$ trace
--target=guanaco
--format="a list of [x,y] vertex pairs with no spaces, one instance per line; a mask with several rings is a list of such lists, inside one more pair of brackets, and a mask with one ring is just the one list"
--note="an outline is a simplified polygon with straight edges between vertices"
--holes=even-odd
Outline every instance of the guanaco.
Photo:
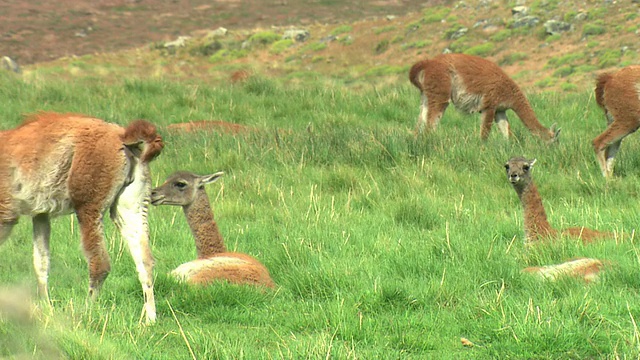
[[33,225],[34,263],[39,293],[49,304],[48,279],[50,264],[50,218],[75,212],[79,223],[83,250],[89,266],[89,295],[95,299],[110,270],[110,261],[103,235],[103,216],[107,209],[129,247],[144,294],[146,319],[148,323],[156,321],[152,273],[154,260],[150,251],[147,212],[151,185],[149,164],[161,151],[164,145],[153,124],[143,120],[132,121],[126,128],[84,115],[41,112],[28,118],[17,128],[0,132],[0,244],[7,239],[20,216],[31,216]]
[[583,227],[575,227],[569,228],[559,231],[553,229],[548,221],[541,197],[531,175],[531,170],[537,159],[530,160],[520,157],[512,157],[505,165],[507,178],[520,198],[523,207],[525,238],[526,243],[531,244],[535,243],[541,240],[557,237],[559,234],[580,239],[585,243],[587,243],[606,238],[614,238],[614,234],[590,229]]
[[246,254],[235,252],[227,252],[223,237],[215,220],[208,196],[205,190],[205,185],[216,181],[224,174],[222,172],[201,176],[185,171],[178,171],[168,177],[162,185],[154,189],[151,194],[151,201],[153,205],[168,205],[181,206],[186,217],[193,236],[195,240],[197,259],[183,264],[172,271],[171,275],[179,280],[194,284],[208,284],[215,281],[227,281],[233,283],[255,285],[271,288],[275,286],[266,267],[255,258]]
[[595,95],[597,104],[603,109],[608,125],[606,129],[592,141],[598,163],[605,178],[613,176],[614,159],[620,147],[622,139],[640,128],[640,65],[626,67],[616,72],[609,72],[598,75],[596,82]]
[[553,142],[557,140],[560,130],[556,128],[555,124],[549,129],[545,128],[538,120],[527,98],[515,82],[496,64],[480,57],[463,54],[441,54],[441,55],[415,63],[410,69],[409,78],[412,84],[421,91],[421,108],[416,127],[416,133],[422,133],[427,126],[431,131],[436,128],[450,101],[458,109],[464,112],[473,113],[482,112],[481,139],[487,139],[494,121],[504,137],[508,138],[511,133],[506,111],[510,109],[514,111],[528,129],[535,135],[548,142]]

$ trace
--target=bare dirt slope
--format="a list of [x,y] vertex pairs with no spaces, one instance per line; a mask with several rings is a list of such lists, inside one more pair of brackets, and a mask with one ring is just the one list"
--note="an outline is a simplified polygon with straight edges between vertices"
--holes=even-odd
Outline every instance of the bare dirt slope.
[[348,1],[328,0],[222,0],[218,1],[202,0],[181,1],[177,0],[67,0],[45,1],[2,0],[0,7],[0,56],[9,56],[21,64],[29,64],[56,59],[65,56],[112,52],[123,49],[136,47],[156,41],[170,40],[179,35],[185,35],[197,29],[224,27],[231,29],[267,27],[274,25],[303,25],[318,22],[341,22],[393,14],[401,14],[418,10],[431,3],[441,3],[441,1],[399,0],[352,0]]

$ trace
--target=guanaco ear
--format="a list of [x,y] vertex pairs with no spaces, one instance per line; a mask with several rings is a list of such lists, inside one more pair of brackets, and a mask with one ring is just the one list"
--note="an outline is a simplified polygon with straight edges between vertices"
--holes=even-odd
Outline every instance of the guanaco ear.
[[557,123],[553,123],[550,128],[550,130],[553,135],[552,140],[551,138],[550,143],[557,143],[559,138],[559,135],[561,131],[561,128],[557,126]]
[[529,166],[530,168],[533,167],[533,166],[537,160],[536,158],[533,159],[529,161]]
[[201,186],[207,184],[217,181],[224,173],[225,172],[217,172],[213,174],[200,176],[198,180]]

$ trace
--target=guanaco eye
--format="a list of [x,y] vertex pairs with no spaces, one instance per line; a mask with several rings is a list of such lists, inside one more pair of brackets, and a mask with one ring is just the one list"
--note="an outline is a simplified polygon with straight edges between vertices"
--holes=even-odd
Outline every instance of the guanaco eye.
[[523,166],[523,170],[526,172],[528,172],[530,168],[530,166],[526,164],[524,165]]
[[187,183],[182,181],[179,181],[174,183],[174,187],[178,188],[179,189],[184,189],[187,185]]
[[504,166],[506,171],[508,172],[510,167],[508,166],[510,165],[506,164]]

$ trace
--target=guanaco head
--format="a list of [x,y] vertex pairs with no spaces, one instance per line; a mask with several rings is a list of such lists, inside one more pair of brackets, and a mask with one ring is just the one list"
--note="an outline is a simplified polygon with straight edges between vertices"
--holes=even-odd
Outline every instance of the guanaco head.
[[548,141],[550,144],[557,143],[559,138],[559,135],[561,130],[560,126],[559,128],[555,122],[554,124],[552,124],[549,130],[550,135],[550,139]]
[[184,171],[178,171],[169,176],[165,182],[160,186],[152,190],[151,195],[151,203],[154,205],[164,205],[187,206],[191,205],[196,198],[199,191],[204,191],[204,186],[217,180],[225,173],[217,172],[213,174],[200,176],[190,172]]
[[516,190],[519,191],[525,188],[531,181],[530,172],[537,159],[529,160],[522,157],[512,157],[505,165],[506,172],[507,174],[507,178]]

